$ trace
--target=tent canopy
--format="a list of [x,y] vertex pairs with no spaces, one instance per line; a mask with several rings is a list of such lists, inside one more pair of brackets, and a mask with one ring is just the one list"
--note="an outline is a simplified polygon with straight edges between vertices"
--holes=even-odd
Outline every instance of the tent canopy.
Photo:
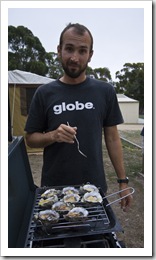
[[54,81],[55,80],[47,77],[44,77],[36,74],[24,71],[16,70],[12,70],[14,71],[8,71],[8,83],[11,84],[44,84],[48,83],[52,81]]

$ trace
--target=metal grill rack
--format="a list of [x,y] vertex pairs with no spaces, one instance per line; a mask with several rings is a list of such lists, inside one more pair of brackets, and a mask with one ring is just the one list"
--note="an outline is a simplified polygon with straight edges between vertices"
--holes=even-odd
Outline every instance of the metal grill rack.
[[[59,219],[58,223],[52,224],[48,229],[40,223],[39,224],[33,221],[33,216],[41,210],[42,210],[38,205],[38,203],[41,198],[41,194],[48,188],[45,188],[38,188],[36,193],[36,197],[33,210],[30,224],[28,232],[28,236],[25,247],[33,247],[34,244],[40,242],[41,240],[43,245],[45,243],[42,241],[50,241],[59,239],[63,239],[81,237],[90,236],[107,233],[116,230],[121,231],[122,229],[115,217],[110,207],[111,206],[105,207],[108,203],[106,199],[101,203],[86,203],[80,201],[75,204],[78,207],[84,207],[89,213],[87,218],[83,221],[73,221],[71,222],[64,219],[63,215],[60,215],[60,219]],[[55,187],[55,189],[60,189],[61,191],[62,187]],[[73,186],[77,188],[77,186]],[[86,243],[88,242],[84,242],[84,244]],[[61,199],[61,197],[58,198]]]

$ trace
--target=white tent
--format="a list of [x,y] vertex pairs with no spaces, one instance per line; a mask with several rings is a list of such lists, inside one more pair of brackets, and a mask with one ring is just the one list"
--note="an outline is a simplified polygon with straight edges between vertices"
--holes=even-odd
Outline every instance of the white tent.
[[12,71],[8,71],[8,83],[11,84],[38,84],[42,85],[40,84],[45,84],[50,82],[54,80],[55,79],[53,79],[46,77],[42,76],[32,73],[24,71],[16,70]]
[[48,83],[53,81],[55,80],[47,77],[44,77],[33,73],[17,70],[13,70],[15,71],[8,71],[8,82],[9,92],[10,110],[11,120],[12,136],[24,136],[24,129],[32,97],[36,90],[40,85]]

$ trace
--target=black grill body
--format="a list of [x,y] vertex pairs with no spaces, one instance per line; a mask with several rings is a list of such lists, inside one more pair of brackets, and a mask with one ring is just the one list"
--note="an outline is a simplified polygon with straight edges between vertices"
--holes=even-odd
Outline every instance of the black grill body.
[[9,145],[8,158],[8,247],[13,248],[19,248],[24,247],[25,242],[28,230],[28,226],[30,221],[31,214],[35,196],[35,191],[36,189],[33,180],[29,162],[24,141],[23,137],[18,137]]
[[[123,231],[122,228],[110,206],[107,207],[108,202],[105,198],[102,203],[86,204],[80,201],[75,205],[85,207],[89,213],[88,217],[85,221],[71,222],[67,221],[61,216],[58,223],[52,224],[50,230],[35,222],[34,221],[34,215],[41,210],[38,205],[41,195],[46,189],[53,188],[61,190],[63,186],[47,187],[36,187],[34,184],[30,166],[23,137],[17,137],[9,147],[8,160],[8,205],[8,248],[15,248],[50,247],[93,247],[123,247],[116,237],[115,232]],[[101,190],[100,194],[104,197]],[[78,185],[73,187],[79,188]]]

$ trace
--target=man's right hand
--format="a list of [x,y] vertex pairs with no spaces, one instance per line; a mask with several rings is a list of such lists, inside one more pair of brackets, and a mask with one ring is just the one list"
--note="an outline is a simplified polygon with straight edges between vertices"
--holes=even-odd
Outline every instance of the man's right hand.
[[76,133],[77,127],[73,127],[65,125],[66,124],[61,124],[57,129],[51,132],[52,138],[53,141],[54,139],[54,142],[64,142],[72,144],[74,143],[74,141]]
[[77,129],[77,127],[73,127],[65,125],[66,124],[61,124],[56,130],[50,131],[46,133],[35,132],[33,133],[27,133],[26,136],[26,141],[28,146],[32,148],[43,148],[56,142],[60,142],[58,143],[65,142],[73,145]]

